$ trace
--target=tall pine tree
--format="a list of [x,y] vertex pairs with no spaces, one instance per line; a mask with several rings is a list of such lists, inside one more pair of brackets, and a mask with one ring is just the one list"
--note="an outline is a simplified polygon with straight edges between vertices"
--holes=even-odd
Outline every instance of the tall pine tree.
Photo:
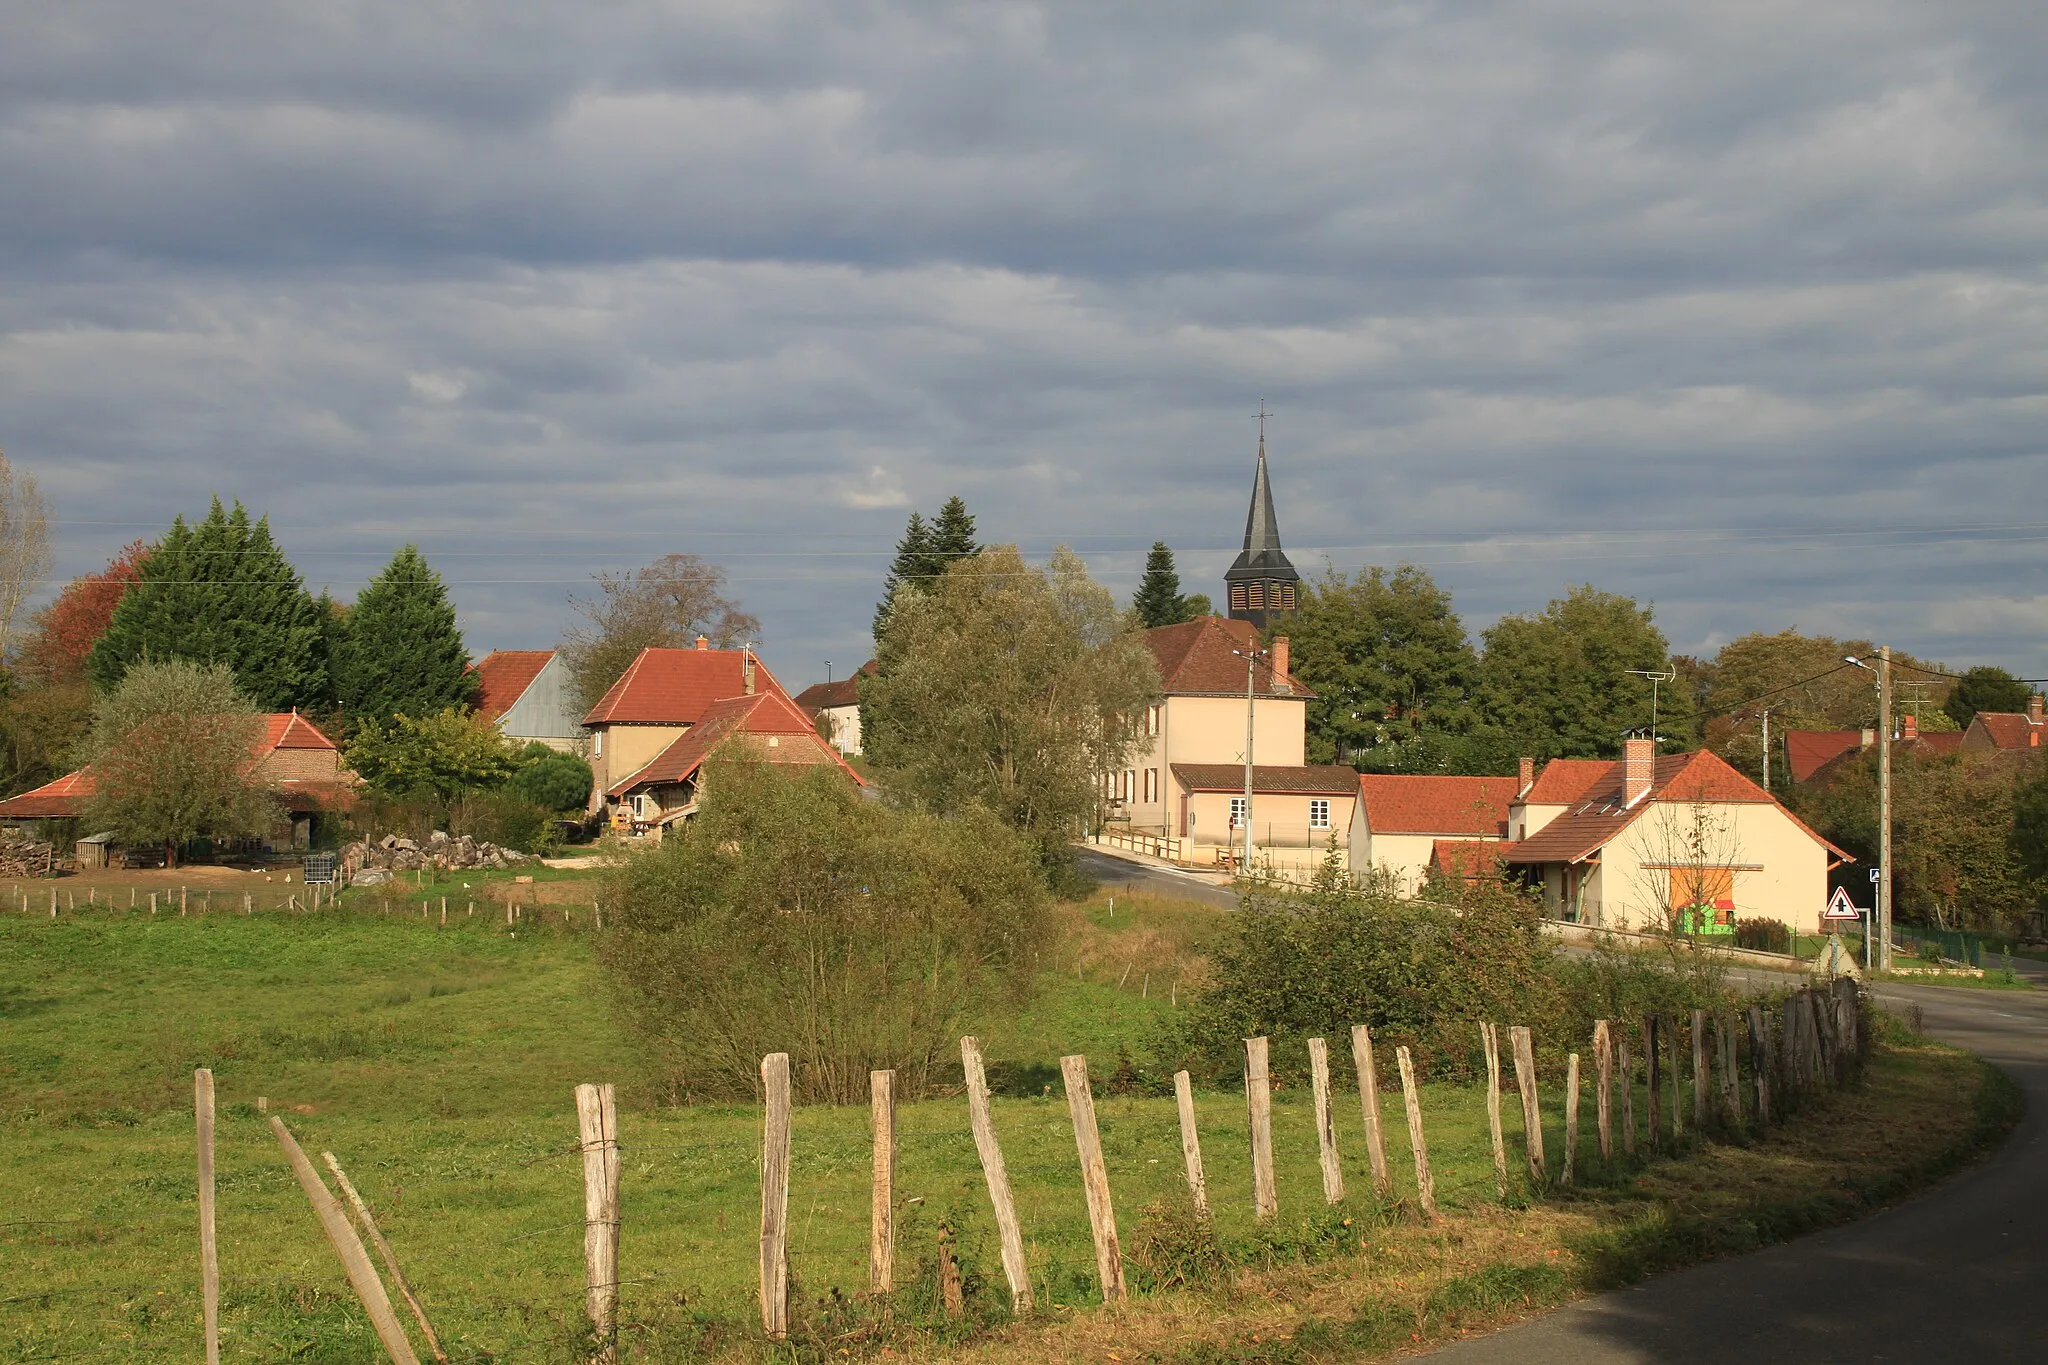
[[974,517],[969,513],[963,500],[955,494],[946,501],[936,519],[932,522],[929,546],[934,576],[941,574],[961,559],[977,554],[980,548],[974,538],[976,529]]
[[327,688],[317,607],[271,537],[266,518],[252,522],[240,502],[228,513],[216,497],[205,521],[191,528],[179,517],[166,537],[150,554],[136,583],[123,598],[91,656],[89,672],[103,691],[117,686],[130,667],[139,661],[179,659],[228,665],[239,689],[262,709],[276,711],[317,703]]
[[1180,593],[1180,583],[1172,551],[1164,541],[1155,542],[1148,555],[1143,576],[1133,599],[1132,606],[1142,625],[1148,628],[1178,624],[1193,618],[1191,600]]
[[475,678],[443,581],[414,546],[406,544],[359,595],[347,615],[334,672],[335,703],[354,721],[388,722],[398,714],[420,719],[451,707],[468,706],[475,692]]

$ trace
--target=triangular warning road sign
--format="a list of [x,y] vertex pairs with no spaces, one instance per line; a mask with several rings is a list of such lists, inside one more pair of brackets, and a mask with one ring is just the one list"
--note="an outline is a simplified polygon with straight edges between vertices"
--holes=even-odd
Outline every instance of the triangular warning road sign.
[[1837,886],[1823,914],[1824,919],[1859,919],[1862,911],[1852,904],[1845,888]]

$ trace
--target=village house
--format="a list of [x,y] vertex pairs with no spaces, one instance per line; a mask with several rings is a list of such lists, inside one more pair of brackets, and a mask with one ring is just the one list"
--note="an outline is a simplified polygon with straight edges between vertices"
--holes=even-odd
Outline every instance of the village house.
[[[294,711],[262,715],[262,729],[252,747],[251,776],[275,790],[284,813],[276,829],[257,842],[266,852],[309,848],[316,823],[326,814],[344,809],[361,780],[347,767],[337,746],[305,717]],[[96,789],[88,766],[0,803],[0,823],[80,819]]]
[[1976,712],[1960,741],[1962,750],[1974,752],[2028,755],[2038,751],[2043,745],[2043,734],[2048,731],[2048,720],[2044,720],[2044,698],[2036,692],[2029,698],[2027,711],[2022,713]]
[[1767,793],[1714,754],[1704,752],[1659,756],[1651,739],[1629,739],[1622,760],[1552,760],[1538,776],[1525,759],[1521,792],[1511,804],[1500,860],[1541,887],[1548,916],[1605,928],[1640,930],[1670,927],[1682,912],[1695,908],[1722,928],[1746,918],[1774,918],[1803,933],[1817,933],[1828,894],[1828,873],[1852,858],[1817,834]]
[[[1877,745],[1878,730],[1868,727],[1857,730],[1787,730],[1783,737],[1784,771],[1794,783],[1830,783],[1846,764]],[[1966,738],[1964,731],[1920,731],[1914,716],[1907,714],[1899,716],[1894,738],[1896,749],[1929,756],[1944,756],[1958,752]]]
[[659,839],[665,831],[690,818],[697,810],[705,761],[716,751],[729,746],[771,763],[796,766],[834,765],[858,785],[862,781],[818,734],[811,717],[777,689],[718,700],[702,710],[694,724],[636,771],[614,782],[603,794],[617,831]]
[[1414,895],[1433,873],[1470,878],[1486,865],[1473,857],[1473,844],[1500,845],[1507,839],[1510,807],[1523,788],[1517,778],[1422,775],[1359,774],[1359,800],[1349,834],[1351,868],[1379,872],[1399,894]]
[[698,636],[694,648],[645,648],[581,720],[592,736],[589,757],[595,778],[588,808],[591,814],[606,812],[610,790],[645,767],[703,719],[715,702],[769,692],[787,700],[787,694],[750,650],[713,650],[704,636]]
[[818,723],[831,744],[843,755],[861,755],[862,743],[858,688],[859,678],[875,673],[876,661],[871,659],[845,679],[811,685],[795,697],[795,703]]
[[557,650],[501,650],[492,652],[474,666],[478,684],[478,709],[483,718],[492,722],[507,739],[520,745],[537,742],[559,751],[581,754],[588,748],[589,738],[575,708],[573,681]]

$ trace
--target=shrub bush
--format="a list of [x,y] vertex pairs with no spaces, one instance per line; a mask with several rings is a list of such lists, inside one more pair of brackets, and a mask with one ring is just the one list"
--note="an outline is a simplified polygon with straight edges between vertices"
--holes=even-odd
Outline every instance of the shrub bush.
[[758,1091],[760,1058],[777,1050],[791,1054],[794,1088],[804,1099],[841,1102],[865,1098],[871,1069],[896,1069],[909,1091],[918,1092],[952,1047],[967,1013],[1026,992],[1049,933],[1050,909],[1030,842],[978,808],[945,820],[895,810],[866,799],[834,768],[796,770],[742,758],[720,758],[705,775],[703,804],[691,824],[613,871],[603,891],[609,931],[598,940],[598,956],[634,1022],[665,1056],[674,1090],[697,1097],[750,1096]]
[[575,754],[558,751],[535,743],[520,754],[520,766],[506,785],[528,802],[552,812],[581,810],[589,801],[594,779],[590,765]]
[[1789,926],[1779,919],[1761,918],[1738,918],[1735,936],[1737,947],[1765,952],[1788,953],[1792,952],[1792,932]]
[[445,827],[452,835],[464,835],[523,852],[538,854],[548,851],[557,842],[553,811],[529,800],[510,788],[466,794],[449,808]]

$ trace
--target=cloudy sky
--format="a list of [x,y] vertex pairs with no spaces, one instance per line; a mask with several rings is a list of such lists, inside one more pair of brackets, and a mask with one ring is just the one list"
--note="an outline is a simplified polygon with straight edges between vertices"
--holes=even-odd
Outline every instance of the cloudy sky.
[[1474,630],[1583,580],[1647,599],[1681,651],[1784,625],[1881,637],[1921,654],[2048,675],[2048,32],[2035,5],[1913,0],[1643,3],[957,5],[369,0],[0,0],[0,448],[41,480],[57,514],[61,579],[222,494],[264,512],[311,583],[346,595],[410,538],[453,583],[473,648],[552,644],[589,574],[689,550],[723,563],[792,687],[860,662],[881,572],[908,511],[965,496],[988,539],[1075,547],[1126,593],[1151,540],[1173,543],[1189,587],[1213,591],[1240,538],[1262,399],[1283,535],[1302,570],[1413,560],[1451,587]]

